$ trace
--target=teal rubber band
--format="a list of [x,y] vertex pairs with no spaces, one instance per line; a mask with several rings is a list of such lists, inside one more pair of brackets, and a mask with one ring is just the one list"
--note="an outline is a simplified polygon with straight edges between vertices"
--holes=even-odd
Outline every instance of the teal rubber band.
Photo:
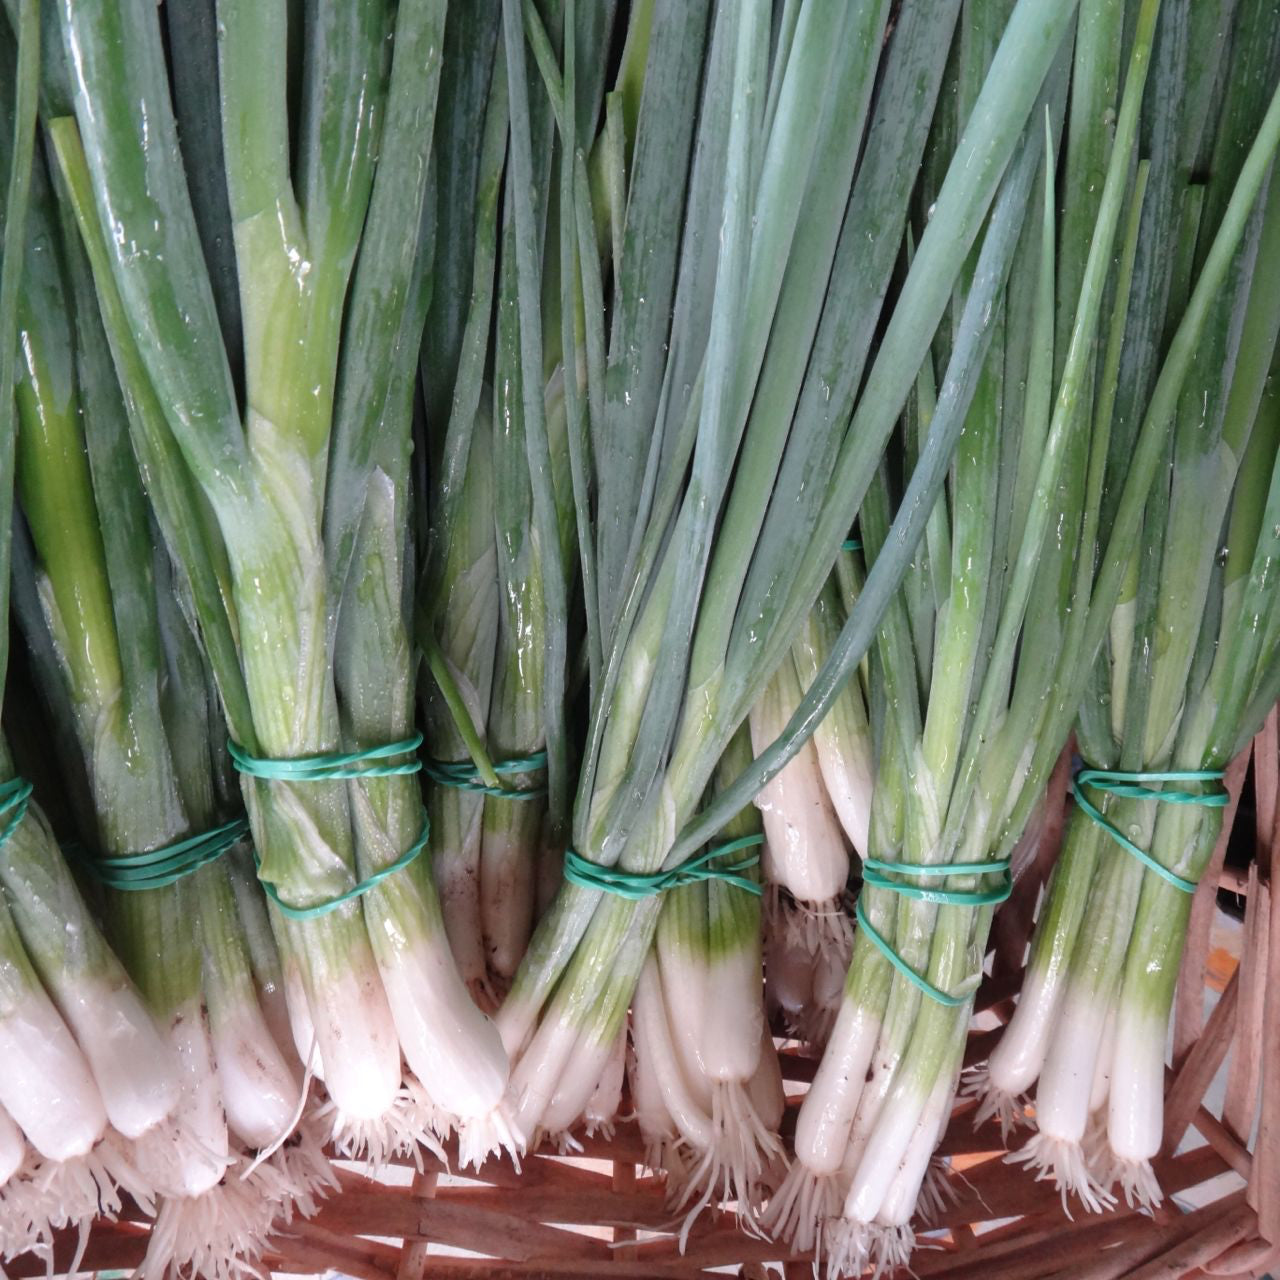
[[26,815],[29,801],[33,788],[31,783],[19,776],[0,784],[0,816],[9,815],[8,819],[0,833],[0,846],[3,846],[19,827]]
[[80,855],[79,860],[99,882],[110,888],[122,891],[144,891],[168,886],[221,857],[249,834],[249,822],[242,816],[213,829],[146,853],[107,858]]
[[[982,862],[931,864],[893,862],[867,857],[863,859],[863,884],[888,890],[910,898],[949,905],[978,906],[998,904],[1008,899],[1012,891],[1011,860],[1007,858]],[[940,888],[925,888],[889,878],[884,872],[921,878],[1002,873],[1002,881],[990,890],[963,891]]]
[[[454,762],[427,760],[423,762],[423,771],[439,785],[484,795],[516,800],[540,797],[548,793],[545,785],[522,788],[493,787],[481,781],[480,774],[474,763],[470,760]],[[495,773],[502,775],[534,772],[545,768],[547,762],[546,751],[540,751],[532,755],[495,762],[491,765]]]
[[570,848],[565,850],[564,877],[579,887],[607,892],[630,900],[641,900],[685,885],[712,880],[720,880],[758,896],[763,895],[760,884],[740,873],[758,864],[761,855],[757,852],[720,868],[709,865],[713,860],[763,843],[763,834],[754,834],[714,846],[673,869],[651,873],[630,872],[614,867],[605,867],[587,860]]
[[856,920],[869,939],[898,972],[928,997],[947,1008],[958,1008],[970,1000],[970,995],[955,996],[941,990],[908,965],[896,951],[870,923],[865,914],[860,896],[854,909]]
[[1173,804],[1186,804],[1212,808],[1226,806],[1229,798],[1225,789],[1205,794],[1176,789],[1158,789],[1143,785],[1150,782],[1222,782],[1224,770],[1120,771],[1090,768],[1082,768],[1074,777],[1073,792],[1077,805],[1122,848],[1175,888],[1187,894],[1195,893],[1197,882],[1179,876],[1137,845],[1112,824],[1088,798],[1083,789],[1088,787],[1126,798],[1148,799]]
[[256,778],[296,783],[396,776],[415,774],[423,767],[416,757],[398,764],[378,763],[397,756],[414,755],[423,740],[422,733],[416,732],[411,736],[397,742],[353,752],[325,754],[287,759],[260,758],[251,755],[233,740],[228,739],[228,749],[236,771]]
[[[258,878],[264,890],[281,914],[292,920],[307,920],[323,916],[364,895],[390,877],[405,869],[418,858],[428,843],[430,828],[428,816],[424,808],[422,814],[422,830],[415,842],[394,862],[375,872],[346,892],[333,898],[305,907],[296,907],[282,901],[273,883]],[[254,854],[255,867],[260,871],[261,865],[255,849]]]
[[842,543],[842,550],[851,552],[862,549],[862,543],[859,539],[849,538]]

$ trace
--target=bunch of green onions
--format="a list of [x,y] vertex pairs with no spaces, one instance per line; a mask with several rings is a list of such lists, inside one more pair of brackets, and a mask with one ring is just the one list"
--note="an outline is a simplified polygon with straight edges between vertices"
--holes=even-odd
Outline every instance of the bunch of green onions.
[[[1164,1145],[1163,1086],[1167,1025],[1193,891],[1216,842],[1222,818],[1221,772],[1261,724],[1276,686],[1274,582],[1280,475],[1276,470],[1276,375],[1280,300],[1266,283],[1280,267],[1280,185],[1273,180],[1240,242],[1204,327],[1199,354],[1172,415],[1172,438],[1125,563],[1125,577],[1079,712],[1075,741],[1089,772],[1079,773],[1065,845],[1038,923],[1016,1012],[972,1089],[983,1097],[977,1116],[998,1115],[1006,1128],[1022,1119],[1022,1096],[1035,1085],[1035,1135],[1013,1156],[1096,1210],[1111,1202],[1117,1184],[1130,1204],[1151,1205],[1162,1199],[1150,1163]],[[1271,96],[1280,68],[1280,45],[1268,6],[1244,3],[1221,45],[1190,41],[1186,65],[1161,70],[1191,82],[1229,60],[1234,70],[1215,118],[1197,119],[1195,99],[1188,97],[1178,147],[1153,156],[1147,190],[1162,182],[1181,253],[1169,262],[1137,264],[1162,281],[1173,313],[1221,232],[1251,141],[1275,111]],[[1162,293],[1154,287],[1131,302],[1130,323],[1159,330]],[[1131,355],[1117,383],[1117,415],[1140,393],[1146,374]],[[1188,150],[1196,146],[1205,159],[1189,181]]]
[[[50,1114],[98,1129],[96,1145],[65,1152],[57,1172],[34,1171],[30,1184],[50,1200],[59,1184],[83,1187],[85,1217],[119,1203],[116,1184],[159,1213],[149,1241],[148,1268],[192,1265],[220,1275],[235,1270],[297,1206],[314,1212],[314,1193],[333,1179],[314,1133],[278,1150],[300,1119],[302,1067],[289,1044],[279,1044],[261,1007],[251,948],[245,939],[228,861],[199,865],[181,879],[167,874],[171,858],[205,832],[209,848],[226,853],[244,832],[227,818],[225,726],[211,702],[208,675],[149,521],[129,434],[131,415],[142,410],[122,396],[72,211],[75,196],[63,189],[61,228],[42,161],[33,166],[28,251],[18,291],[22,365],[16,396],[19,416],[17,478],[24,523],[16,538],[14,582],[17,612],[56,725],[64,773],[85,778],[91,803],[80,856],[106,887],[102,907],[111,941],[145,1002],[155,1043],[148,1056],[119,1066],[136,1099],[133,1112],[114,1105],[107,1134],[103,1103],[68,1092]],[[106,1024],[80,1033],[88,1053],[118,1037]],[[139,1048],[131,1032],[116,1049]]]
[[[1173,313],[1173,334],[1155,385],[1131,409],[1142,426],[1114,453],[1114,370],[1128,347],[1149,342],[1149,330],[1129,315],[1135,256],[1150,165],[1133,163],[1159,4],[1136,5],[1127,68],[1120,78],[1093,75],[1095,61],[1113,57],[1115,31],[1082,5],[1074,50],[1071,95],[1064,105],[1061,80],[1047,88],[1048,133],[1065,118],[1066,182],[1062,239],[1056,235],[1051,166],[1039,218],[1028,218],[1025,271],[1008,276],[1028,192],[1013,168],[991,220],[950,345],[949,365],[936,400],[927,366],[917,391],[920,421],[932,436],[960,414],[967,425],[953,465],[948,503],[931,515],[916,585],[906,584],[881,636],[876,673],[883,682],[884,724],[857,937],[841,1015],[796,1125],[796,1163],[769,1211],[768,1222],[802,1247],[820,1247],[833,1274],[902,1264],[914,1243],[912,1223],[931,1156],[949,1119],[993,907],[1006,891],[1017,844],[1064,740],[1084,680],[1123,585],[1133,539],[1157,471],[1209,312],[1229,293],[1233,256],[1250,238],[1251,213],[1276,146],[1280,96],[1259,133],[1256,121],[1190,293]],[[870,551],[880,548],[887,528],[888,493],[876,487],[864,503],[859,521]],[[983,49],[981,23],[962,17],[957,106],[963,116],[974,69],[963,54]],[[952,366],[978,340],[990,361],[966,386]],[[1109,456],[1113,499],[1098,511]],[[1117,110],[1114,140],[1101,133],[1109,104]],[[1021,162],[1026,183],[1035,160],[1030,137]]]
[[[877,470],[877,463],[1004,172],[1029,124],[1039,138],[1037,99],[1071,17],[1058,6],[1023,1],[1010,19],[1003,48],[944,177],[873,359],[870,337],[892,274],[951,32],[919,10],[907,10],[887,34],[887,5],[842,6],[838,41],[822,3],[799,4],[780,41],[771,42],[761,5],[653,14],[614,300],[603,422],[586,439],[594,467],[597,520],[577,519],[596,536],[579,557],[596,590],[586,629],[602,641],[573,828],[576,875],[542,921],[497,1021],[513,1063],[511,1090],[498,1119],[526,1142],[582,1108],[595,1088],[649,954],[660,913],[657,902],[604,894],[594,867],[634,876],[676,869],[794,754],[868,644],[911,555],[918,509],[931,507],[961,423],[921,442],[914,488],[823,669],[782,737],[699,813],[703,793],[725,748],[798,636]],[[517,206],[530,158],[523,106],[521,30],[511,3],[504,11]],[[694,129],[670,105],[685,57],[707,62]],[[742,1150],[732,1105],[710,1143],[725,1153]],[[684,221],[683,238],[658,252],[645,230]],[[689,170],[687,190],[671,183],[673,145]],[[521,281],[522,316],[532,320],[535,279]],[[657,416],[658,427],[643,451],[632,434]],[[574,65],[566,23],[564,66]],[[478,1149],[495,1140],[477,1127]]]
[[[442,0],[8,0],[0,28],[0,619],[13,601],[39,724],[9,712],[0,760],[0,1256],[49,1245],[54,1230],[135,1203],[154,1219],[145,1271],[244,1275],[273,1231],[336,1183],[324,1147],[374,1167],[455,1147],[463,1164],[609,1129],[629,1103],[685,1232],[709,1203],[732,1203],[748,1228],[818,1252],[833,1277],[905,1265],[929,1207],[995,911],[1015,880],[1051,772],[1073,731],[1086,766],[1014,1019],[971,1087],[1008,1128],[1035,1082],[1037,1132],[1015,1156],[1089,1205],[1157,1203],[1165,1031],[1190,898],[1220,830],[1220,774],[1280,693],[1280,293],[1266,285],[1280,269],[1280,36],[1271,1],[1134,0],[506,0],[494,5]],[[775,1031],[825,1050],[789,1139]]]
[[[425,711],[434,753],[427,798],[434,828],[433,856],[446,924],[458,966],[479,1005],[492,1011],[507,988],[528,942],[541,897],[542,866],[562,832],[565,777],[549,796],[546,756],[565,751],[563,717],[549,714],[547,705],[564,707],[573,526],[564,365],[556,319],[562,297],[553,260],[544,273],[542,365],[534,374],[524,361],[514,209],[510,182],[508,84],[497,5],[458,17],[448,30],[438,129],[435,278],[455,291],[434,295],[423,338],[422,376],[427,415],[426,565],[420,592],[419,635],[430,666]],[[542,211],[552,202],[564,151],[556,145],[551,102],[543,97],[532,110],[534,204]],[[580,111],[598,112],[603,77],[586,79]],[[541,389],[540,424],[527,422],[525,376]],[[546,471],[535,460],[545,438]],[[573,371],[579,397],[586,370]]]
[[[118,1182],[147,1196],[124,1156],[123,1144],[163,1126],[179,1095],[177,1065],[137,990],[105,940],[55,842],[48,822],[30,797],[31,786],[16,774],[9,741],[0,738],[4,812],[0,856],[4,900],[0,912],[0,1035],[3,1039],[4,1070],[0,1075],[0,1231],[4,1256],[32,1247],[48,1248],[54,1228],[84,1224],[98,1212],[119,1209]],[[39,31],[37,6],[25,4],[14,33],[0,28],[0,64],[17,94],[0,105],[0,167],[5,175],[3,256],[0,260],[0,505],[0,615],[7,619],[0,645],[0,671],[7,669],[10,546],[17,412],[14,395],[18,336],[33,319],[32,296],[23,288],[24,266],[41,247],[38,235],[48,190],[32,189]],[[19,380],[30,404],[32,371],[28,363]]]
[[[185,580],[231,735],[283,969],[297,1054],[326,1085],[342,1145],[380,1158],[491,1110],[506,1086],[506,1058],[494,1028],[472,1002],[452,961],[427,863],[417,855],[428,841],[413,758],[414,658],[405,603],[411,572],[409,464],[416,357],[430,289],[426,195],[445,6],[428,0],[390,6],[370,0],[309,9],[295,33],[287,5],[219,4],[218,67],[207,66],[207,35],[169,31],[174,63],[203,85],[205,99],[183,136],[191,161],[178,149],[177,113],[197,103],[170,90],[157,11],[149,5],[64,4],[60,16],[76,120],[53,124],[65,165],[83,181],[78,216],[100,293],[118,292],[119,309],[107,325],[126,392],[157,411],[129,425],[164,539]],[[243,331],[243,393],[233,377],[233,341]],[[216,165],[210,191],[187,180],[202,163]],[[222,272],[215,249],[235,246]]]

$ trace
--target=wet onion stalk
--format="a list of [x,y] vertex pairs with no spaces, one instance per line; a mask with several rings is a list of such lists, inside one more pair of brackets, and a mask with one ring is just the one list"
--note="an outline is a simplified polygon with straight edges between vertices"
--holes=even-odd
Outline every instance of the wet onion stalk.
[[[839,1008],[840,992],[851,954],[852,924],[846,893],[851,877],[849,846],[861,857],[867,849],[874,750],[861,675],[852,676],[815,731],[813,738],[755,800],[765,825],[766,932],[769,961],[766,968],[768,998],[789,1029],[820,1048],[825,1043]],[[783,729],[829,655],[846,615],[841,582],[852,586],[860,572],[845,549],[792,648],[749,717],[753,739],[766,746]]]

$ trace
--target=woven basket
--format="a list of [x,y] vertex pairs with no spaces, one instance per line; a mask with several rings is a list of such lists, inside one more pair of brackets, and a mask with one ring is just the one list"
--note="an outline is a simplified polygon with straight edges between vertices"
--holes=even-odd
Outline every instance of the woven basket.
[[[1153,1215],[1119,1206],[1105,1213],[1067,1216],[1055,1188],[1008,1164],[995,1122],[973,1129],[973,1103],[959,1102],[941,1148],[949,1206],[927,1224],[910,1269],[919,1277],[984,1280],[1094,1280],[1262,1276],[1280,1265],[1280,894],[1273,893],[1272,869],[1280,864],[1280,745],[1274,711],[1256,741],[1226,772],[1231,798],[1220,842],[1194,902],[1175,1009],[1172,1070],[1167,1074],[1165,1148],[1155,1167],[1168,1199]],[[684,1278],[713,1274],[809,1276],[812,1261],[742,1232],[726,1209],[703,1213],[680,1252],[677,1219],[665,1203],[662,1179],[643,1168],[643,1143],[633,1122],[620,1122],[612,1138],[583,1138],[580,1153],[536,1152],[517,1170],[505,1159],[458,1177],[427,1154],[422,1172],[406,1170],[398,1186],[340,1167],[341,1187],[311,1220],[298,1220],[272,1242],[262,1264],[276,1272],[313,1273],[332,1269],[369,1280],[595,1276]],[[1032,866],[996,919],[992,973],[977,999],[978,1027],[970,1036],[968,1060],[981,1061],[1012,1010],[1038,892],[1061,841],[1067,777],[1065,758],[1050,788],[1049,818]],[[81,1268],[96,1271],[131,1269],[141,1261],[148,1241],[145,1219],[126,1215],[94,1225]],[[1247,874],[1224,868],[1224,857],[1250,755],[1255,763],[1256,857]],[[1239,959],[1212,951],[1211,930],[1219,887],[1244,896],[1247,904]],[[793,1094],[812,1076],[816,1061],[788,1048],[781,1061]],[[1206,1109],[1203,1096],[1230,1053],[1221,1117]],[[69,1234],[54,1245],[54,1273],[71,1266],[79,1241]],[[47,1274],[48,1260],[28,1255],[5,1269],[14,1277]],[[1188,1211],[1174,1201],[1195,1187],[1201,1207]],[[1221,993],[1209,1016],[1204,1016],[1206,984]],[[1204,1142],[1193,1146],[1182,1141],[1193,1128]],[[783,1124],[794,1124],[795,1097]]]

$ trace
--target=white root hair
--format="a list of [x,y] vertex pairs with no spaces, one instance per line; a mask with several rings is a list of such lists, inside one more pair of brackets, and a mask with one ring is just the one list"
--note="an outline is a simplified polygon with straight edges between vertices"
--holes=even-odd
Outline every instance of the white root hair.
[[217,1186],[195,1197],[162,1198],[150,1234],[147,1253],[137,1273],[139,1280],[160,1280],[168,1274],[195,1274],[210,1280],[237,1280],[262,1273],[258,1261],[272,1233],[291,1223],[296,1215],[314,1216],[325,1193],[338,1188],[338,1179],[322,1149],[326,1125],[313,1113],[267,1160],[253,1161],[241,1155]]
[[1031,1125],[1028,1110],[1028,1099],[1025,1094],[1017,1095],[1007,1092],[994,1084],[987,1064],[979,1064],[966,1070],[963,1077],[962,1097],[978,1099],[978,1105],[974,1114],[973,1127],[978,1128],[994,1117],[999,1124],[1002,1140],[1007,1148],[1010,1136],[1019,1127]]
[[677,1210],[687,1210],[680,1232],[681,1249],[696,1218],[711,1203],[732,1202],[739,1224],[753,1234],[762,1234],[758,1222],[765,1199],[781,1177],[785,1164],[785,1152],[779,1137],[761,1119],[744,1084],[737,1081],[715,1081],[712,1091],[712,1140],[703,1151],[694,1151],[694,1162],[680,1189],[669,1185],[669,1198]]
[[130,1161],[131,1142],[110,1129],[87,1154],[67,1161],[49,1161],[29,1150],[25,1163],[0,1192],[0,1257],[11,1257],[30,1250],[49,1257],[55,1231],[67,1228],[85,1228],[96,1216],[115,1218],[123,1208],[122,1191],[132,1197],[145,1214],[155,1213],[154,1191]]
[[1136,1160],[1113,1157],[1105,1176],[1105,1186],[1118,1186],[1128,1207],[1148,1212],[1160,1206],[1164,1199],[1164,1194],[1149,1160]]
[[799,963],[811,972],[811,995],[799,1009],[783,1009],[788,1033],[809,1044],[823,1046],[829,1038],[842,1003],[844,980],[852,954],[855,925],[842,896],[820,903],[802,903],[775,883],[766,888],[764,911],[766,936],[778,938],[782,947],[799,957]]
[[945,1210],[959,1201],[959,1193],[951,1174],[951,1167],[946,1158],[935,1156],[930,1159],[917,1198],[917,1211],[922,1221],[928,1224],[937,1221]]
[[535,1141],[535,1146],[540,1145],[543,1140],[549,1141],[554,1146],[560,1156],[567,1156],[579,1154],[584,1150],[582,1143],[574,1136],[571,1130],[566,1129],[558,1132],[545,1134]]
[[788,1243],[797,1251],[820,1250],[825,1224],[839,1215],[844,1198],[840,1172],[819,1174],[797,1159],[792,1165],[761,1216],[761,1224],[771,1237]]
[[319,1108],[317,1114],[329,1122],[330,1137],[336,1151],[342,1158],[366,1160],[374,1176],[398,1158],[408,1158],[422,1172],[422,1149],[426,1148],[442,1162],[448,1162],[442,1143],[453,1127],[452,1120],[438,1109],[417,1080],[410,1076],[405,1078],[389,1109],[380,1116],[368,1120],[355,1118],[343,1112],[331,1101]]
[[1105,1183],[1095,1176],[1080,1142],[1053,1137],[1042,1131],[1034,1134],[1023,1148],[1009,1153],[1004,1157],[1007,1163],[1024,1165],[1035,1174],[1035,1181],[1051,1180],[1060,1194],[1064,1212],[1071,1219],[1069,1196],[1074,1195],[1089,1212],[1101,1212],[1116,1203]]
[[679,1136],[657,1136],[646,1139],[644,1150],[644,1164],[652,1173],[665,1175],[667,1183],[667,1199],[671,1201],[681,1196],[694,1167],[694,1158],[690,1146],[684,1138]]
[[615,1134],[618,1119],[617,1115],[608,1117],[594,1115],[586,1118],[584,1130],[588,1138],[599,1136],[607,1141],[612,1140]]
[[820,1255],[815,1253],[815,1268],[824,1262],[827,1280],[842,1280],[846,1277],[860,1277],[869,1270],[872,1280],[892,1274],[907,1266],[915,1246],[915,1233],[908,1224],[890,1225],[863,1222],[841,1217],[829,1220],[824,1226]]
[[482,1116],[468,1118],[458,1123],[458,1163],[461,1168],[479,1168],[489,1158],[505,1152],[510,1154],[514,1166],[519,1172],[521,1159],[532,1144],[518,1134],[508,1099],[504,1098],[498,1105]]

